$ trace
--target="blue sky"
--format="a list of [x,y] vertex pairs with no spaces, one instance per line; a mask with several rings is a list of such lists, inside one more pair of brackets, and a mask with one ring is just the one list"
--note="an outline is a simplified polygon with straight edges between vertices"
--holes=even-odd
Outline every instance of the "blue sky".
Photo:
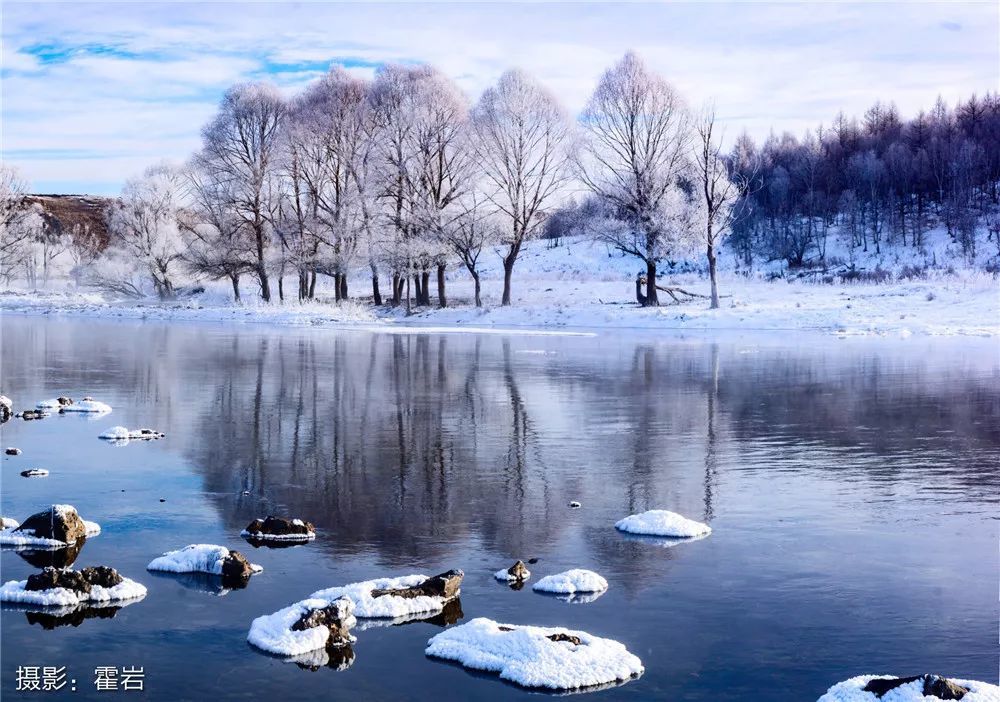
[[447,72],[474,98],[507,68],[516,65],[537,75],[575,112],[582,107],[601,72],[628,49],[636,49],[695,105],[712,99],[730,137],[745,129],[760,138],[773,129],[799,132],[831,120],[839,110],[858,115],[875,100],[894,101],[906,116],[932,104],[938,93],[950,102],[1000,86],[1000,4],[992,1],[976,3],[583,3],[215,3],[21,3],[5,1],[2,6],[2,159],[19,167],[36,192],[116,193],[125,179],[161,159],[182,161],[197,147],[200,131],[226,87],[239,80],[268,79],[291,95],[335,63],[368,77],[384,62],[430,62]]

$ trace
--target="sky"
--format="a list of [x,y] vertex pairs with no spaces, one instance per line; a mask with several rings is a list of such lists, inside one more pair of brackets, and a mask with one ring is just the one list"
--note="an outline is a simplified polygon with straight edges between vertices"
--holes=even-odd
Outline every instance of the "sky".
[[432,63],[454,78],[473,100],[508,67],[524,68],[553,90],[571,113],[580,112],[601,73],[631,48],[674,84],[693,106],[712,101],[729,138],[745,130],[757,138],[788,130],[800,134],[832,119],[839,111],[860,116],[874,101],[894,102],[905,117],[931,106],[939,94],[949,103],[1000,88],[1000,3],[779,2],[512,3],[370,3],[16,2],[0,2],[1,160],[17,167],[34,192],[116,194],[125,180],[163,159],[182,163],[199,145],[201,127],[211,118],[226,87],[244,80],[270,80],[291,96],[336,63],[366,77],[388,62]]

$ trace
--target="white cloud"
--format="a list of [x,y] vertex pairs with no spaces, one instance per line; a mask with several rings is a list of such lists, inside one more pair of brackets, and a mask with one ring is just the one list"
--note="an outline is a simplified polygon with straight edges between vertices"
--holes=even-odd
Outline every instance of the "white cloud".
[[5,2],[3,32],[3,146],[5,159],[16,163],[40,190],[71,181],[93,189],[115,189],[128,176],[160,158],[182,159],[197,145],[199,132],[226,86],[238,80],[270,77],[287,93],[301,89],[330,60],[347,60],[352,72],[370,77],[377,62],[422,61],[437,64],[474,97],[514,64],[538,75],[574,112],[582,107],[601,72],[629,48],[636,48],[695,104],[712,98],[731,135],[746,128],[757,137],[786,129],[798,132],[831,120],[839,110],[857,115],[876,100],[894,100],[905,115],[930,105],[939,93],[949,101],[995,88],[1000,82],[1000,40],[995,32],[1000,12],[995,4],[788,3],[524,4],[149,3],[57,4]]

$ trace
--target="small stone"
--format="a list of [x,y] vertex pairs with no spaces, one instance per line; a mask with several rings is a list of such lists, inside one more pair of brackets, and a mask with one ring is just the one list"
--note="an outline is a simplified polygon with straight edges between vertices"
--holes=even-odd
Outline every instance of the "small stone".
[[536,557],[532,557],[527,560],[528,565],[529,564],[535,564],[540,560]]
[[563,632],[549,635],[545,637],[554,642],[568,642],[574,645],[581,645],[581,639],[574,635],[570,635]]
[[961,700],[969,690],[941,676],[926,674],[899,678],[877,679],[870,680],[862,690],[872,692],[877,698],[881,698],[892,690],[903,685],[922,679],[923,683],[923,696],[946,700]]
[[574,509],[582,507],[581,503],[577,501],[572,501],[569,503],[569,507]]
[[16,456],[21,454],[22,450],[18,448],[14,447],[9,447],[5,449],[5,454],[9,456]]
[[312,609],[301,616],[291,627],[291,631],[300,631],[325,625],[329,630],[329,637],[326,644],[327,647],[350,644],[353,640],[348,628],[354,622],[353,613],[353,603],[348,598],[341,598],[322,608]]
[[160,497],[159,502],[162,503],[166,502],[165,498],[161,498]]
[[521,581],[531,576],[523,561],[517,560],[507,571],[508,575],[515,581]]
[[45,469],[29,469],[20,472],[20,476],[28,478],[35,477],[45,477],[49,475],[49,471]]

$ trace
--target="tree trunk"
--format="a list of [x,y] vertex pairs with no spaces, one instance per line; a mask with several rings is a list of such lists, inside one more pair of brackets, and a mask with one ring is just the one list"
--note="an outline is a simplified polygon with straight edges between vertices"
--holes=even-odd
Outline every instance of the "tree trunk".
[[378,274],[373,271],[372,276],[372,281],[373,301],[375,305],[380,306],[383,304],[380,292],[379,285],[379,281]]
[[340,280],[341,274],[337,273],[333,274],[334,281],[335,301],[338,302],[341,300],[341,287]]
[[347,274],[343,272],[340,277],[340,297],[343,301],[348,299],[348,289]]
[[655,262],[647,262],[646,287],[646,306],[658,306],[658,300],[656,282],[656,266]]
[[279,275],[278,280],[278,285],[279,301],[284,301],[283,279],[283,275]]
[[[420,278],[418,274],[412,275],[413,281],[413,294],[416,304],[418,305],[422,304],[422,296],[420,284]],[[409,308],[409,287],[407,292],[408,310]]]
[[269,278],[266,271],[263,266],[258,266],[256,271],[260,286],[262,300],[269,303],[271,299],[271,294]]
[[400,305],[402,288],[401,282],[401,278],[398,272],[394,272],[392,276],[392,305]]
[[[410,280],[410,276],[406,276],[406,313],[408,317],[412,313],[411,304],[411,295]],[[417,276],[413,275],[414,282],[416,282]]]
[[511,280],[514,263],[514,259],[510,257],[505,257],[503,262],[504,264],[504,285],[502,299],[502,306],[511,306]]
[[428,270],[421,271],[421,284],[420,288],[421,292],[421,299],[420,303],[426,306],[430,306],[429,285],[430,274]]
[[481,296],[481,288],[480,277],[477,271],[472,271],[471,274],[474,280],[475,302],[475,307],[482,307]]
[[707,252],[711,285],[711,296],[710,309],[719,309],[719,298],[717,280],[717,262],[713,243],[708,243]]
[[439,307],[444,309],[447,305],[445,290],[445,264],[437,264],[437,283]]
[[240,296],[239,279],[240,278],[239,274],[230,274],[230,278],[234,294],[234,301],[239,302],[241,298]]

